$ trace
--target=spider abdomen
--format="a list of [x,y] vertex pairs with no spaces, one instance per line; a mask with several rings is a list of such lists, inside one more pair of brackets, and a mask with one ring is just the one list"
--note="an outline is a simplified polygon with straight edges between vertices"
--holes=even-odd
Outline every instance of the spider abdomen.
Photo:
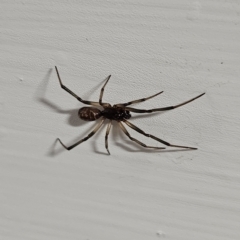
[[121,121],[125,119],[129,119],[131,116],[129,112],[130,111],[127,111],[121,108],[115,107],[106,107],[108,108],[103,108],[105,109],[101,112],[102,116],[108,119],[112,120]]
[[101,112],[98,108],[88,107],[84,107],[80,109],[79,110],[78,115],[82,120],[87,121],[94,121],[98,119],[100,116],[101,118]]

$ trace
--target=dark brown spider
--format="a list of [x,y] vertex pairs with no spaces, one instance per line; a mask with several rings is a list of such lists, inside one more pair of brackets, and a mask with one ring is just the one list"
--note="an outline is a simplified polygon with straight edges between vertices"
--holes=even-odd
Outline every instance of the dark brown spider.
[[105,146],[108,153],[110,155],[108,147],[108,137],[111,127],[113,120],[117,122],[124,133],[133,141],[142,146],[146,148],[159,149],[166,149],[163,147],[157,147],[149,146],[132,137],[127,130],[124,125],[125,124],[134,130],[147,137],[149,137],[167,146],[174,147],[196,150],[198,148],[176,145],[174,145],[167,142],[150,134],[146,133],[142,130],[128,121],[131,117],[130,112],[141,113],[153,113],[151,112],[170,110],[184,105],[204,95],[206,93],[203,93],[189,100],[177,105],[168,107],[151,109],[147,110],[128,107],[129,105],[145,101],[154,97],[162,93],[163,91],[149,97],[136,100],[132,101],[126,103],[116,104],[112,106],[108,103],[103,103],[102,100],[104,89],[109,80],[111,75],[108,76],[106,81],[102,88],[100,93],[99,102],[88,101],[82,99],[64,85],[62,83],[57,67],[55,67],[60,84],[62,88],[73,96],[82,103],[103,108],[103,111],[95,107],[86,107],[80,108],[78,114],[80,118],[86,121],[94,121],[100,118],[103,118],[98,125],[84,138],[80,140],[74,144],[68,147],[65,146],[59,138],[57,139],[62,145],[65,149],[70,150],[85,141],[86,141],[96,133],[100,128],[103,124],[106,119],[110,120],[107,127],[105,138]]

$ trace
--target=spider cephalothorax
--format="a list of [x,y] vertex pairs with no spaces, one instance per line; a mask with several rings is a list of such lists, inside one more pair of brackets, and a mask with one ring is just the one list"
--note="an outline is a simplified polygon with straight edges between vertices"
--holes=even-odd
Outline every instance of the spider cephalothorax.
[[[106,119],[110,120],[109,121],[107,128],[105,139],[105,146],[109,154],[108,145],[108,136],[112,125],[112,121],[117,121],[122,131],[127,135],[129,139],[146,148],[159,149],[164,149],[164,147],[157,147],[149,146],[132,137],[128,132],[124,125],[125,124],[129,127],[143,135],[151,138],[167,146],[181,148],[196,150],[198,148],[170,144],[170,143],[163,140],[145,132],[127,120],[131,118],[130,112],[141,113],[151,113],[153,112],[170,110],[184,105],[204,95],[206,93],[203,93],[189,100],[177,105],[167,107],[151,109],[147,110],[143,109],[139,109],[128,107],[127,106],[137,103],[145,101],[154,97],[162,93],[163,91],[149,97],[136,100],[132,101],[126,103],[116,104],[112,106],[108,103],[103,103],[102,100],[104,89],[109,80],[111,76],[110,74],[101,90],[99,100],[98,102],[88,101],[82,99],[64,85],[62,83],[57,67],[55,66],[60,85],[66,91],[76,98],[76,99],[85,104],[95,106],[93,107],[84,107],[79,110],[78,114],[80,118],[86,121],[94,121],[100,118],[102,119],[90,133],[84,138],[80,140],[74,144],[68,147],[65,146],[59,138],[58,139],[59,141],[65,149],[70,150],[76,146],[87,140],[95,134],[100,128],[103,124]],[[99,107],[104,108],[101,110],[95,107]]]
[[123,121],[125,119],[130,119],[131,117],[131,116],[130,112],[126,110],[121,107],[118,107],[115,106],[111,107],[105,107],[103,111],[101,112],[102,116],[108,119],[118,121]]

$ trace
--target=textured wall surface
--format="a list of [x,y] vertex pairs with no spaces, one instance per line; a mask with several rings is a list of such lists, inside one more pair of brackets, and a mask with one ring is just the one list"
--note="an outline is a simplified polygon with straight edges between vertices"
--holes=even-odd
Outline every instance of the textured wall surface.
[[[240,78],[240,2],[236,0],[203,0],[199,1],[157,0],[135,0],[35,1],[1,1],[0,16],[0,68],[0,238],[9,240],[22,239],[26,240],[39,239],[63,240],[67,239],[96,240],[148,239],[209,240],[240,239],[240,164],[239,155],[240,133]],[[54,69],[57,65],[64,84],[84,99],[98,101],[100,90],[106,76],[113,74],[104,94],[104,102],[117,103],[149,96],[164,89],[163,95],[134,106],[141,108],[162,107],[180,103],[206,91],[203,97],[187,105],[171,111],[155,114],[133,114],[131,122],[148,132],[174,144],[198,147],[198,151],[177,151],[171,147],[161,152],[143,149],[130,140],[114,125],[109,137],[110,157],[106,153],[104,142],[106,126],[86,142],[68,152],[55,140],[58,136],[67,146],[88,135],[96,122],[84,122],[77,117],[77,110],[84,105],[61,89]],[[133,136],[147,144],[154,146],[163,146],[157,142],[129,129]]]

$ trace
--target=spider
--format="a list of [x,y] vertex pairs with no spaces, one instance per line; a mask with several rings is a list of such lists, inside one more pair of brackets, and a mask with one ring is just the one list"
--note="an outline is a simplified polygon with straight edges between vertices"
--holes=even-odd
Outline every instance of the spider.
[[[149,97],[139,99],[135,100],[129,102],[116,104],[112,106],[111,104],[102,102],[103,92],[104,94],[104,89],[110,79],[111,75],[108,76],[100,92],[100,96],[98,102],[84,100],[77,95],[64,85],[63,84],[60,75],[56,66],[55,68],[61,88],[62,88],[74,97],[79,101],[85,104],[90,105],[95,107],[83,107],[78,110],[78,115],[82,120],[87,121],[94,121],[100,118],[102,119],[91,132],[87,136],[68,147],[58,138],[57,139],[65,149],[70,150],[85,141],[92,137],[101,127],[106,119],[110,120],[107,127],[105,138],[105,148],[110,156],[110,153],[108,147],[108,137],[112,125],[112,121],[117,121],[120,128],[129,139],[146,148],[157,149],[166,149],[163,147],[159,147],[149,146],[132,137],[127,130],[124,125],[124,124],[143,135],[151,138],[167,146],[187,149],[196,150],[197,148],[193,147],[174,145],[150,134],[146,133],[138,127],[134,125],[127,120],[131,118],[131,112],[138,113],[151,113],[153,112],[171,110],[177,108],[191,102],[205,94],[205,92],[189,100],[174,106],[160,108],[148,109],[150,110],[132,108],[127,106],[137,103],[143,102],[156,96],[164,92],[162,91],[157,93]],[[104,108],[101,111],[98,107]]]

